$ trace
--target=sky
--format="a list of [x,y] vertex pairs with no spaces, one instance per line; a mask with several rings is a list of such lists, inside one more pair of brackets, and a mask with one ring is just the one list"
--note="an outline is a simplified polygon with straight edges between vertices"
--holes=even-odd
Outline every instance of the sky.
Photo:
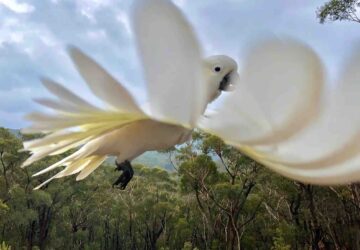
[[[25,113],[42,109],[31,100],[37,97],[51,96],[41,84],[39,78],[45,76],[60,82],[84,98],[96,103],[95,99],[86,87],[67,55],[66,46],[76,45],[106,68],[112,75],[126,86],[140,103],[146,101],[146,94],[130,22],[131,0],[22,0],[0,0],[0,126],[10,128],[21,128],[29,124],[23,118]],[[193,26],[203,49],[204,55],[224,54],[233,57],[241,64],[250,46],[258,41],[267,37],[291,37],[299,39],[313,48],[323,60],[330,79],[337,77],[346,58],[351,55],[352,48],[358,46],[360,39],[360,24],[346,22],[319,24],[315,12],[326,1],[320,0],[174,0]]]

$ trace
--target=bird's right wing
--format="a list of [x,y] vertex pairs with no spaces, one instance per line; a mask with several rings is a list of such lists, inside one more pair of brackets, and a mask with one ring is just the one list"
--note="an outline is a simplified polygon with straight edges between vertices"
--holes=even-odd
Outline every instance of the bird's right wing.
[[142,113],[142,111],[137,104],[134,99],[127,90],[104,69],[97,63],[85,54],[79,49],[75,47],[69,47],[69,53],[78,71],[86,82],[92,93],[113,108],[113,109],[131,113]]
[[148,92],[148,99],[150,106],[151,116],[156,119],[167,122],[179,124],[189,127],[193,127],[196,121],[204,110],[207,104],[207,100],[206,93],[208,93],[207,86],[203,81],[202,76],[202,61],[201,51],[199,45],[192,28],[183,15],[171,1],[167,0],[136,0],[132,21],[140,58],[141,58]]
[[64,170],[52,178],[59,178],[71,174],[79,173],[78,179],[84,178],[94,170],[106,159],[106,155],[97,156],[91,155],[94,149],[86,146],[86,144],[107,133],[123,127],[130,123],[143,119],[147,119],[147,117],[138,106],[133,98],[126,89],[98,64],[78,49],[70,48],[70,55],[79,72],[82,76],[92,92],[107,105],[107,108],[101,109],[96,107],[56,82],[48,79],[43,79],[44,86],[53,94],[58,98],[52,99],[38,99],[37,102],[45,106],[54,112],[48,113],[38,112],[27,115],[27,119],[33,122],[31,126],[22,130],[23,133],[45,133],[44,137],[24,142],[24,150],[32,152],[31,156],[23,163],[23,167],[27,166],[49,155],[57,155],[65,152],[71,149],[81,147],[78,151],[41,171],[37,175],[42,174],[62,166],[67,166]]

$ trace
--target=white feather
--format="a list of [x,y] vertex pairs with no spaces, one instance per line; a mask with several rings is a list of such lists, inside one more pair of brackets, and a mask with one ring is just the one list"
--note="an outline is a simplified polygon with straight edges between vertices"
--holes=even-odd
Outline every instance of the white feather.
[[37,99],[33,99],[33,101],[46,107],[63,113],[78,113],[84,111],[83,109],[73,105],[69,104],[65,102],[60,102],[55,100],[44,98],[35,98]]
[[93,157],[86,167],[84,167],[82,171],[80,173],[76,178],[77,181],[85,179],[86,177],[94,171],[105,161],[106,157],[107,156],[97,156]]
[[207,104],[208,97],[206,95],[208,86],[204,81],[201,74],[202,70],[202,57],[198,42],[191,27],[180,11],[176,8],[172,2],[167,0],[140,0],[135,2],[134,14],[132,20],[140,57],[142,61],[148,93],[148,97],[151,107],[151,116],[157,119],[173,123],[179,123],[185,126],[193,127]]
[[[66,167],[54,176],[40,185],[36,189],[57,178],[79,173],[77,180],[84,179],[98,167],[110,155],[115,155],[121,160],[132,159],[147,150],[163,148],[183,142],[190,136],[191,131],[185,128],[194,128],[207,103],[209,88],[205,80],[199,45],[191,27],[181,13],[170,0],[135,0],[133,23],[148,90],[151,115],[150,119],[143,113],[127,90],[99,65],[78,49],[70,47],[69,52],[78,70],[94,94],[112,107],[112,111],[102,111],[53,81],[44,79],[43,84],[61,100],[39,99],[39,103],[56,111],[55,115],[33,113],[27,117],[34,124],[24,132],[51,132],[43,138],[24,143],[25,149],[34,153],[23,165],[27,165],[48,155],[59,154],[76,147],[82,146],[78,151],[39,172],[35,176],[49,172],[61,166]],[[323,66],[316,53],[306,46],[296,41],[271,40],[256,47],[251,52],[245,64],[241,79],[235,88],[216,112],[202,117],[198,123],[199,127],[219,136],[245,154],[280,174],[299,181],[316,184],[341,184],[360,180],[360,69],[360,51],[348,64],[338,89],[329,97],[328,102],[323,102],[324,83]],[[219,84],[217,80],[212,82],[214,88]]]
[[206,119],[201,120],[199,126],[203,129],[221,136],[226,141],[232,141],[238,144],[254,145],[275,144],[289,139],[304,129],[319,115],[323,82],[323,74],[322,65],[316,54],[308,47],[298,42],[290,40],[284,41],[272,40],[258,46],[251,52],[243,70],[241,80],[233,92],[228,95],[222,106],[218,109],[218,113]]
[[69,53],[73,61],[79,72],[93,93],[95,95],[101,99],[101,100],[115,108],[124,111],[134,113],[142,113],[141,109],[138,106],[133,98],[127,90],[117,81],[104,69],[92,59],[86,55],[79,49],[74,47],[69,47]]
[[56,175],[57,177],[55,178],[60,178],[75,174],[81,171],[88,165],[91,160],[91,158],[87,158],[83,159],[80,159],[69,164],[68,165],[66,168]]
[[53,94],[58,97],[61,101],[70,103],[76,106],[82,107],[82,108],[94,111],[99,109],[97,108],[70,91],[64,87],[60,84],[52,80],[43,77],[42,81],[43,85]]
[[287,166],[308,169],[324,168],[342,163],[360,154],[360,70],[360,51],[354,51],[352,59],[345,65],[343,73],[338,82],[337,88],[330,94],[327,102],[325,103],[324,112],[314,124],[296,137],[291,140],[278,145],[275,150],[257,149],[270,155],[269,159]]

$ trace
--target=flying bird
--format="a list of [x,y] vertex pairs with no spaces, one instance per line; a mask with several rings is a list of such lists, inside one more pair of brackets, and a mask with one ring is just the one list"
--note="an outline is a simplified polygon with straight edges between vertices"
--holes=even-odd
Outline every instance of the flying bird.
[[35,101],[55,111],[55,114],[35,113],[27,115],[27,119],[33,122],[32,126],[23,130],[24,133],[45,133],[46,137],[24,142],[24,148],[33,154],[21,165],[25,167],[49,155],[58,155],[70,149],[81,147],[76,152],[58,162],[35,174],[37,176],[64,166],[66,167],[50,179],[36,188],[39,188],[53,179],[77,174],[77,180],[84,179],[106,160],[107,156],[115,156],[117,169],[124,172],[113,185],[124,189],[134,174],[130,161],[148,150],[163,150],[189,140],[198,118],[205,110],[207,105],[218,97],[222,91],[230,90],[238,80],[237,65],[233,59],[223,55],[213,56],[203,59],[200,47],[190,26],[180,12],[170,1],[137,1],[134,17],[134,27],[140,53],[142,57],[149,95],[150,112],[148,113],[141,109],[127,90],[100,65],[76,47],[69,47],[68,51],[72,61],[94,95],[107,104],[107,109],[101,109],[84,100],[55,81],[46,78],[42,79],[43,85],[58,99],[36,99]]
[[[218,136],[241,152],[284,176],[307,183],[328,185],[346,183],[360,180],[360,117],[358,109],[360,102],[360,51],[356,51],[340,77],[335,91],[329,91],[324,68],[319,56],[308,46],[296,40],[288,39],[271,39],[259,43],[249,51],[239,75],[237,63],[231,58],[221,55],[203,59],[201,48],[191,26],[178,8],[170,0],[135,0],[132,22],[139,55],[141,60],[148,93],[149,111],[142,110],[125,87],[96,62],[76,47],[69,47],[69,54],[77,69],[94,95],[106,104],[108,108],[102,109],[83,99],[61,85],[49,79],[42,79],[43,84],[57,99],[36,99],[37,102],[53,110],[52,114],[35,112],[26,116],[33,124],[22,131],[26,133],[46,133],[43,138],[24,142],[24,148],[33,154],[23,163],[25,167],[49,155],[57,155],[72,149],[78,149],[74,153],[35,174],[37,176],[63,167],[57,174],[36,188],[41,187],[54,179],[77,174],[76,180],[84,179],[104,162],[108,156],[115,156],[117,169],[124,172],[113,185],[124,189],[133,175],[131,161],[146,151],[165,149],[190,140],[193,129],[198,128]],[[211,115],[204,115],[208,104],[220,96],[222,91],[230,91]]]

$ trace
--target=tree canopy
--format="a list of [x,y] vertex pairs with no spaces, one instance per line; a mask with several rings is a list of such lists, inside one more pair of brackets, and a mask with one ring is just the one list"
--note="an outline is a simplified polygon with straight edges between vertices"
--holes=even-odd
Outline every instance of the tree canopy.
[[76,182],[72,177],[62,180],[56,180],[41,190],[33,191],[34,187],[49,176],[34,178],[30,177],[39,168],[57,161],[57,157],[49,157],[22,170],[19,166],[28,154],[19,151],[22,139],[5,129],[0,128],[0,249],[165,249],[306,249],[360,249],[360,185],[356,184],[340,187],[317,187],[288,180],[269,171],[224,143],[216,137],[196,131],[191,142],[179,148],[173,148],[168,151],[174,171],[166,171],[162,166],[151,168],[139,164],[135,165],[135,177],[124,192],[110,187],[118,173],[114,171],[115,166],[107,163],[84,181]]
[[355,22],[360,23],[359,12],[357,11],[360,6],[360,1],[358,0],[330,0],[320,7],[317,11],[317,16],[319,19],[321,23],[323,23],[327,21],[338,21],[336,20],[343,21],[341,20],[351,21]]

